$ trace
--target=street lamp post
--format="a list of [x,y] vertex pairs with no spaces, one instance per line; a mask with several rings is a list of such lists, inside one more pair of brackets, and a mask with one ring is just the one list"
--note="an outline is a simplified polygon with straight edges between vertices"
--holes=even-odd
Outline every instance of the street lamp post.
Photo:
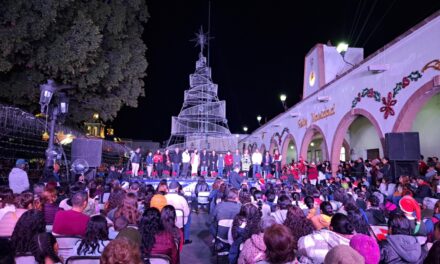
[[286,102],[287,96],[285,94],[281,94],[280,96],[280,100],[282,104],[285,111],[287,110],[287,107]]
[[[49,140],[48,147],[45,153],[46,157],[45,167],[46,169],[54,165],[54,161],[58,154],[54,146],[54,141],[55,127],[58,116],[66,115],[68,111],[69,101],[65,93],[59,92],[64,87],[58,87],[53,80],[48,80],[46,84],[40,85],[40,100],[41,112],[50,115],[50,123]],[[57,104],[51,104],[52,98],[55,95],[57,95]]]
[[262,116],[260,115],[257,116],[257,120],[259,124],[260,126],[261,124]]
[[348,50],[349,45],[347,43],[343,42],[341,42],[341,44],[340,42],[336,48],[337,52],[341,55],[344,62],[352,66],[354,66],[353,64],[347,61],[346,62],[345,55]]
[[248,127],[247,126],[243,126],[243,131],[246,133],[248,131]]

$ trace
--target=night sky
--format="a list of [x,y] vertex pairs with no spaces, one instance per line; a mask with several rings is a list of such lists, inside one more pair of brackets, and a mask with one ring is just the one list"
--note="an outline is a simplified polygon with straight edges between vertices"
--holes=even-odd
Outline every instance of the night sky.
[[[231,133],[241,133],[243,125],[247,125],[251,131],[258,127],[256,116],[261,115],[269,120],[284,110],[278,98],[281,93],[287,94],[287,106],[292,106],[301,99],[303,79],[304,55],[317,43],[326,43],[330,41],[335,45],[341,41],[346,41],[352,46],[363,47],[366,57],[430,15],[440,8],[440,1],[354,0],[314,1],[305,1],[211,0],[211,8],[211,48],[210,65],[212,69],[213,81],[219,85],[219,98],[226,101],[228,122]],[[124,107],[119,113],[113,124],[117,136],[127,138],[160,141],[168,140],[170,134],[171,116],[177,116],[182,106],[184,91],[189,88],[189,74],[193,73],[199,49],[194,47],[194,43],[189,41],[202,24],[207,29],[208,11],[208,0],[146,0],[151,17],[145,27],[144,40],[148,48],[146,56],[149,64],[145,81],[145,97],[139,99],[139,108]]]

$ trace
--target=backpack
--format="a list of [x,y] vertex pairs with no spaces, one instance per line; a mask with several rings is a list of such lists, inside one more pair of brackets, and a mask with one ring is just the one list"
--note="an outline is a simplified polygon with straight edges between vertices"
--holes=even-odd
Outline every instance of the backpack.
[[[433,234],[434,236],[434,232],[432,232],[427,235],[427,240],[428,242],[432,242],[434,239]],[[440,219],[439,219],[434,216],[433,217],[432,215],[431,220],[435,228],[435,224],[440,221]]]

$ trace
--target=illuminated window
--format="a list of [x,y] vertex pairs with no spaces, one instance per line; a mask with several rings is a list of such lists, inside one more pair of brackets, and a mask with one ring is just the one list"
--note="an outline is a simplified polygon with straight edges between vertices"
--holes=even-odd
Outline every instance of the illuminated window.
[[340,161],[346,161],[346,151],[345,147],[341,147],[340,156]]

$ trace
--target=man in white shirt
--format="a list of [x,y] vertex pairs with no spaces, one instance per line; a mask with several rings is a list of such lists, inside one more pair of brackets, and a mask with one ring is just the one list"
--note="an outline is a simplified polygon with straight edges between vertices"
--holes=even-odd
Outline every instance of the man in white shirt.
[[183,195],[179,195],[178,191],[180,184],[176,181],[172,181],[169,185],[169,192],[165,196],[168,205],[172,205],[176,210],[182,210],[184,215],[183,216],[183,222],[181,214],[179,216],[179,212],[176,212],[177,217],[176,226],[179,228],[183,228],[185,243],[186,244],[193,242],[189,239],[190,237],[190,228],[191,222],[190,209],[187,201]]
[[29,190],[30,185],[29,181],[28,176],[25,170],[24,170],[27,164],[27,162],[23,159],[18,159],[16,162],[16,167],[12,169],[8,177],[10,190],[11,188],[15,194],[19,194],[23,192],[24,191]]
[[189,153],[188,149],[185,149],[183,153],[182,154],[182,173],[183,177],[187,177],[188,175],[188,171],[191,158],[190,154]]
[[253,178],[255,181],[256,177],[255,178],[256,173],[262,174],[261,173],[262,155],[259,151],[258,147],[253,154],[251,158],[253,166]]

